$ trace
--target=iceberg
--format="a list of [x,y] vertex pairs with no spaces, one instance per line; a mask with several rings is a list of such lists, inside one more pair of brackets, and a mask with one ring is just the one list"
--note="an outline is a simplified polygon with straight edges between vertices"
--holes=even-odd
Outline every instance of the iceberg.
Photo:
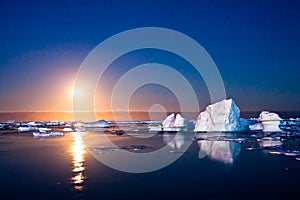
[[111,126],[107,121],[103,120],[99,120],[95,122],[85,123],[83,126],[86,128],[110,128]]
[[63,127],[63,132],[73,132],[74,130],[74,129],[69,127],[65,127],[64,129]]
[[182,114],[178,114],[177,113],[176,118],[174,113],[173,113],[168,116],[167,116],[165,120],[163,120],[162,125],[162,131],[171,131],[169,132],[176,131],[181,131],[187,128],[188,128],[188,120],[187,120],[180,115]]
[[162,123],[163,127],[173,127],[174,125],[175,120],[175,116],[173,112],[172,114],[168,115],[170,116],[167,116],[165,120],[164,119]]
[[51,120],[53,121],[44,122],[44,125],[49,126],[61,126],[65,124],[65,122],[61,122],[56,120]]
[[207,106],[205,111],[201,112],[198,117],[196,122],[194,131],[196,132],[200,132],[204,131],[206,132],[221,131],[238,131],[247,130],[248,126],[243,125],[240,120],[240,111],[238,107],[232,99],[225,99],[221,101],[211,105]]
[[168,116],[162,121],[162,125],[156,126],[151,126],[153,125],[148,126],[149,131],[159,131],[173,132],[185,130],[188,128],[189,128],[189,121],[183,117],[182,118],[181,114],[177,114],[176,116],[176,118],[174,113],[173,113]]
[[24,132],[35,131],[39,129],[37,127],[25,126],[20,126],[22,127],[18,127],[17,130],[19,132]]
[[263,131],[270,132],[275,132],[282,131],[279,127],[280,121],[282,120],[277,113],[275,113],[267,111],[262,111],[260,114],[258,119],[261,124],[262,124],[263,130]]
[[184,128],[188,126],[188,120],[187,120],[180,115],[182,114],[177,114],[175,119],[174,124],[173,126],[176,127],[180,127]]
[[41,132],[47,132],[52,130],[53,129],[49,128],[41,127],[43,128],[38,128],[38,131]]

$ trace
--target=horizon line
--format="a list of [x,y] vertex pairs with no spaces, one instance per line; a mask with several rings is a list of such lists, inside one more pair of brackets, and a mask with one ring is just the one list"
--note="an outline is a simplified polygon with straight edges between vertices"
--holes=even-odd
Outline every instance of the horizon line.
[[[58,112],[62,113],[66,113],[83,112],[81,113],[87,112],[85,113],[92,112],[99,113],[104,112],[102,113],[109,112],[128,112],[128,110],[115,110],[117,111],[109,110],[94,110],[96,111],[90,110],[75,111],[71,110],[17,110],[1,111],[0,109],[0,114],[3,113],[20,113],[33,112],[40,113],[44,112],[53,113]],[[243,110],[239,112],[257,112],[266,111],[285,112],[300,112],[300,110],[277,110],[264,109],[260,110]],[[130,112],[148,112],[150,111],[145,110],[130,110]],[[182,111],[176,110],[171,110],[173,111],[168,111],[165,113],[169,113],[174,112],[181,113]],[[184,111],[185,112],[201,112],[206,110],[204,109],[205,110],[197,111],[191,111],[193,110]],[[151,112],[155,112],[159,113],[160,112],[162,113],[164,111],[151,111]]]

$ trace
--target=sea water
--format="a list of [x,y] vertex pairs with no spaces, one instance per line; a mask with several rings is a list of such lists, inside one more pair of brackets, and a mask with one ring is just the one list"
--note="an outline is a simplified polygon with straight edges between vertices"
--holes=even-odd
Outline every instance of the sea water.
[[[298,132],[279,132],[275,133],[253,132],[231,133],[196,133],[192,132],[162,133],[155,133],[149,137],[142,137],[148,134],[147,124],[139,123],[124,123],[125,134],[121,135],[112,134],[112,128],[105,132],[101,130],[92,130],[85,132],[70,132],[61,137],[35,138],[31,132],[25,133],[11,133],[1,132],[0,137],[0,169],[1,199],[21,199],[25,198],[36,199],[124,199],[177,199],[181,198],[188,199],[196,198],[201,199],[237,199],[248,198],[259,199],[263,198],[288,199],[298,195],[298,186],[300,178],[300,137]],[[169,165],[158,170],[146,173],[127,173],[111,168],[97,159],[102,156],[114,159],[116,152],[125,151],[141,155],[161,149],[166,146],[168,147],[168,156],[179,155],[178,159]],[[185,144],[190,144],[187,150],[183,148]],[[90,144],[85,144],[85,141],[94,141]],[[128,163],[129,167],[135,163]],[[104,137],[111,142],[107,143]]]

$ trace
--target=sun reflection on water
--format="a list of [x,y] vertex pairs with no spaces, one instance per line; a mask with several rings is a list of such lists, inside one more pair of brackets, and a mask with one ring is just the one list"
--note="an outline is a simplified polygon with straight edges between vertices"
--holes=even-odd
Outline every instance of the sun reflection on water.
[[73,175],[71,179],[72,182],[75,190],[79,190],[80,191],[84,189],[84,182],[86,178],[85,174],[84,176],[85,168],[85,155],[87,151],[86,150],[82,142],[80,133],[78,132],[74,132],[72,133],[74,140],[71,151],[73,157],[72,162],[72,169]]

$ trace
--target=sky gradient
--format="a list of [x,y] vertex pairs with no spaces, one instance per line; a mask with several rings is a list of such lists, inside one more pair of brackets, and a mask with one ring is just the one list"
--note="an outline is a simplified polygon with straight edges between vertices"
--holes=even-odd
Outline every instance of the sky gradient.
[[[261,110],[284,111],[300,110],[300,25],[300,2],[295,0],[287,1],[280,0],[268,1],[244,1],[240,0],[220,1],[215,0],[209,1],[178,1],[128,1],[104,0],[98,1],[46,1],[0,1],[0,73],[0,111],[60,111],[72,109],[72,89],[76,75],[81,63],[92,49],[107,38],[125,30],[142,27],[162,27],[172,29],[186,34],[203,46],[213,59],[221,74],[225,85],[227,97],[234,99],[242,111]],[[171,66],[186,76],[193,86],[198,98],[200,109],[204,109],[209,103],[209,95],[203,79],[193,71],[189,63],[178,57],[167,52],[150,49],[132,52],[118,59],[112,64],[99,84],[105,89],[97,90],[95,100],[97,110],[110,110],[109,100],[114,84],[122,74],[136,65],[151,62],[157,62]],[[134,110],[147,110],[152,104],[159,103],[166,106],[169,110],[178,108],[178,103],[171,92],[166,88],[155,85],[149,85],[140,88],[132,97],[130,107]]]

